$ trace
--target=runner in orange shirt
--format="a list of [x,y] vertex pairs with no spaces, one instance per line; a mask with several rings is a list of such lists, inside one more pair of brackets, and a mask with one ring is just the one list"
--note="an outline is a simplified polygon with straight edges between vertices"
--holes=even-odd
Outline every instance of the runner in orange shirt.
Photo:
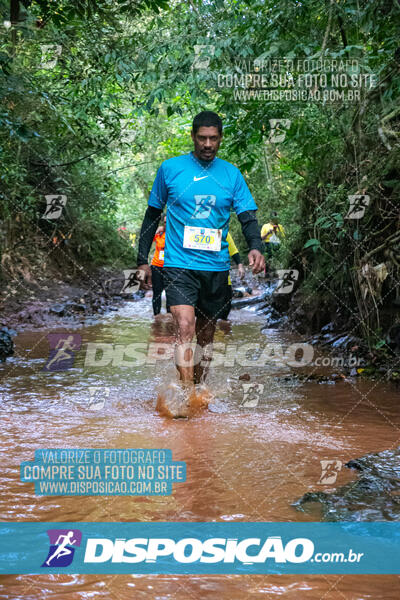
[[[156,247],[153,258],[151,262],[153,297],[152,303],[153,307],[153,312],[155,316],[159,314],[161,310],[161,298],[162,292],[165,288],[163,273],[166,224],[166,216],[164,216],[163,225],[157,229],[156,233],[153,240],[155,243]],[[166,311],[169,312],[168,306]]]

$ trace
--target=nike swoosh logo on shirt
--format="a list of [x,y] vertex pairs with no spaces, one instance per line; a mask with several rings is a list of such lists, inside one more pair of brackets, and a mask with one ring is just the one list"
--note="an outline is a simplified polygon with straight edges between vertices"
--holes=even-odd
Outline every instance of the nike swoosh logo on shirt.
[[209,176],[198,177],[194,176],[193,180],[196,181],[198,181],[208,177]]

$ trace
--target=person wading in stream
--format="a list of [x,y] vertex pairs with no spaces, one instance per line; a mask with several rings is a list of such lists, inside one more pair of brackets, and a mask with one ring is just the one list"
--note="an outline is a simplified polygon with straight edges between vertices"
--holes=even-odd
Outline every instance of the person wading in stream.
[[[165,240],[166,218],[164,215],[162,225],[157,230],[153,240],[155,243],[155,251],[151,263],[151,273],[153,293],[152,305],[153,307],[153,312],[155,316],[159,315],[161,310],[161,299],[162,293],[165,288],[165,285],[163,273],[164,260]],[[167,303],[167,312],[170,312],[169,308]]]
[[[283,227],[279,222],[278,215],[276,211],[272,211],[271,216],[270,222],[263,225],[261,229],[261,240],[265,243],[265,247],[267,258],[266,265],[270,272],[268,275],[271,275],[271,260],[275,252],[279,247],[281,243],[281,239],[285,236],[285,231]],[[267,277],[267,273],[265,271],[265,277]]]
[[[140,234],[137,265],[144,290],[151,287],[151,270],[147,263],[149,250],[165,205],[167,212],[166,239],[163,270],[166,287],[167,301],[174,319],[176,337],[175,360],[182,384],[190,389],[195,384],[203,382],[208,369],[217,319],[224,313],[230,263],[227,238],[231,208],[236,212],[249,248],[248,260],[254,274],[263,271],[265,267],[260,234],[256,216],[257,206],[239,170],[228,162],[216,157],[222,138],[222,121],[216,113],[205,110],[194,117],[191,135],[195,149],[188,154],[164,161],[158,170],[150,195]],[[190,346],[195,333],[197,340],[195,353]]]
[[[239,278],[243,280],[245,276],[245,272],[244,267],[241,261],[240,255],[230,232],[228,232],[227,237],[228,246],[228,250],[230,258],[234,261],[238,268],[238,272]],[[224,310],[220,313],[219,318],[221,320],[227,320],[230,312],[233,294],[232,287],[232,282],[229,274],[228,279],[227,292]]]

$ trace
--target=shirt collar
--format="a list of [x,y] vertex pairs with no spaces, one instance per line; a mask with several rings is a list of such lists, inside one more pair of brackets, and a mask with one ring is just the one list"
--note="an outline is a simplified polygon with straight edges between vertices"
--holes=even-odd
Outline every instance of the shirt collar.
[[213,157],[215,158],[211,161],[204,161],[195,156],[193,151],[192,150],[189,154],[189,155],[193,161],[202,167],[209,170],[216,160],[217,157]]

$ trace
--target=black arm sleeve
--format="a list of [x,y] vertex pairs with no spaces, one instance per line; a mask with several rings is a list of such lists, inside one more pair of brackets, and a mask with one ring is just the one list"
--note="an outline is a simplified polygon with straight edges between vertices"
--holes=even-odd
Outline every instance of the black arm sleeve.
[[239,252],[238,252],[231,256],[231,259],[236,263],[234,264],[239,265],[241,262],[241,260]]
[[137,265],[148,264],[148,256],[157,228],[163,210],[149,206],[148,205],[143,221],[140,233],[137,258]]
[[263,251],[263,247],[258,224],[255,214],[256,211],[245,211],[237,215],[242,227],[242,231],[244,235],[248,245],[249,251],[255,249],[259,250],[261,252]]

